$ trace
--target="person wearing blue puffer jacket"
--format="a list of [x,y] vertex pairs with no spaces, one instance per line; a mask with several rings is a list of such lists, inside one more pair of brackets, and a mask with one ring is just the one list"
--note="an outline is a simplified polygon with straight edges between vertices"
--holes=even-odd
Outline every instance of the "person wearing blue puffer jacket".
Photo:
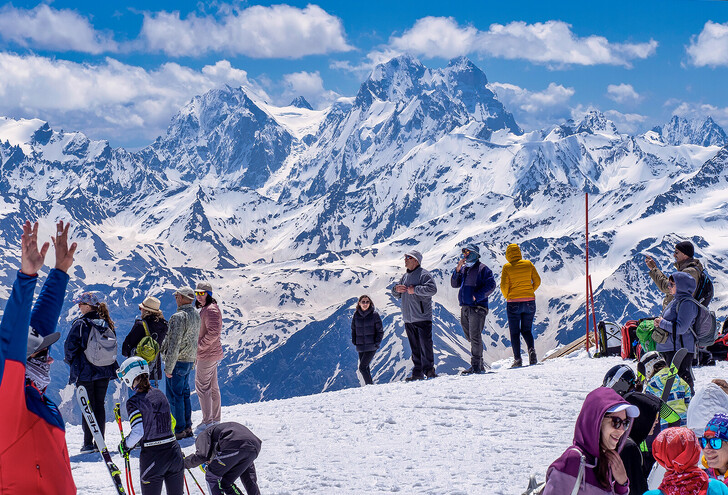
[[664,310],[662,316],[654,320],[654,325],[668,332],[667,342],[656,344],[656,350],[663,355],[667,363],[671,363],[676,352],[683,347],[687,350],[688,355],[683,361],[678,373],[688,384],[694,393],[694,380],[692,370],[692,362],[697,349],[693,326],[698,315],[698,306],[690,301],[696,288],[696,280],[690,275],[683,272],[674,272],[669,278],[669,289],[674,298]]

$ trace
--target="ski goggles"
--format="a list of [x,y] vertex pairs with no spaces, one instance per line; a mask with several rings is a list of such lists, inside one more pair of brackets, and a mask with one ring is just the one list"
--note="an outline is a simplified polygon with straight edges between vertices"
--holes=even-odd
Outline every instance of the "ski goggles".
[[203,291],[195,291],[195,295],[198,296],[204,296],[208,294],[211,295],[213,294],[211,292]]
[[723,439],[719,438],[712,438],[700,437],[699,440],[701,448],[705,449],[709,447],[712,449],[717,450],[721,449],[723,443]]
[[605,419],[609,419],[613,428],[627,430],[631,424],[632,420],[629,418],[623,419],[616,416],[605,416]]

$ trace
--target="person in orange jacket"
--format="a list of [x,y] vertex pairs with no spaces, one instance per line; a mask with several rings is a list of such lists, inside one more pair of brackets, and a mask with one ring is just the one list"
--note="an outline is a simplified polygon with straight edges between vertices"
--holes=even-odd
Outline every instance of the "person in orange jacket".
[[58,221],[56,235],[52,237],[56,258],[55,268],[51,270],[31,311],[38,270],[43,266],[49,243],[38,249],[38,225],[25,221],[21,238],[21,267],[4,310],[0,328],[0,430],[0,492],[4,495],[65,495],[77,493],[72,475],[65,437],[65,423],[58,408],[45,394],[50,378],[50,366],[53,361],[49,354],[49,346],[59,339],[61,333],[55,332],[63,302],[69,277],[66,273],[72,264],[76,244],[67,245],[68,225]]
[[522,335],[528,347],[529,365],[537,364],[537,359],[532,332],[532,327],[536,309],[535,296],[535,290],[539,287],[541,280],[533,264],[529,261],[523,259],[519,246],[515,243],[507,246],[505,255],[508,262],[503,266],[500,285],[501,291],[507,302],[507,314],[514,357],[513,368],[522,366],[520,339]]

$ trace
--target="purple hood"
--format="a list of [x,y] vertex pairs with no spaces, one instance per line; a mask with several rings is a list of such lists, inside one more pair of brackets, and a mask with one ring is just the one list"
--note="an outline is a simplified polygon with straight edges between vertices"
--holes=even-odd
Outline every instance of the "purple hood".
[[[615,405],[623,404],[630,405],[624,399],[611,388],[601,387],[587,394],[576,422],[573,443],[586,456],[585,483],[594,487],[599,487],[595,472],[596,462],[600,448],[600,432],[602,420],[607,411]],[[547,472],[547,489],[544,494],[567,494],[573,487],[574,481],[578,474],[580,463],[580,454],[574,449],[569,447],[558,459],[552,463]],[[621,450],[629,435],[629,428],[623,435],[617,446],[617,452]],[[614,493],[628,493],[629,488],[616,485],[614,489]],[[597,493],[612,493],[612,488],[605,492],[603,488]],[[559,471],[562,475],[557,475],[554,471]],[[584,493],[592,493],[591,490]]]
[[[573,441],[573,445],[577,447],[583,452],[587,454],[593,459],[599,456],[600,431],[602,419],[608,410],[614,406],[620,404],[630,404],[617,393],[613,389],[605,387],[600,387],[588,394],[582,406],[582,408],[576,423]],[[629,432],[628,430],[622,437],[617,447],[617,451],[620,452]]]

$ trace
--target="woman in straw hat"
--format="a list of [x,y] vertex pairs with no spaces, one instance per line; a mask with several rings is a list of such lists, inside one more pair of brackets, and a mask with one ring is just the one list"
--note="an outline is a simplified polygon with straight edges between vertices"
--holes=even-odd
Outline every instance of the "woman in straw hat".
[[[135,355],[138,344],[147,334],[144,328],[145,324],[152,338],[161,346],[167,334],[168,328],[168,324],[164,317],[160,307],[160,301],[156,297],[148,296],[139,306],[141,313],[140,319],[135,320],[133,327],[122,344],[122,355],[126,357],[130,357]],[[153,363],[150,363],[150,368],[149,379],[155,382],[162,379],[162,368],[160,356],[158,354]]]

